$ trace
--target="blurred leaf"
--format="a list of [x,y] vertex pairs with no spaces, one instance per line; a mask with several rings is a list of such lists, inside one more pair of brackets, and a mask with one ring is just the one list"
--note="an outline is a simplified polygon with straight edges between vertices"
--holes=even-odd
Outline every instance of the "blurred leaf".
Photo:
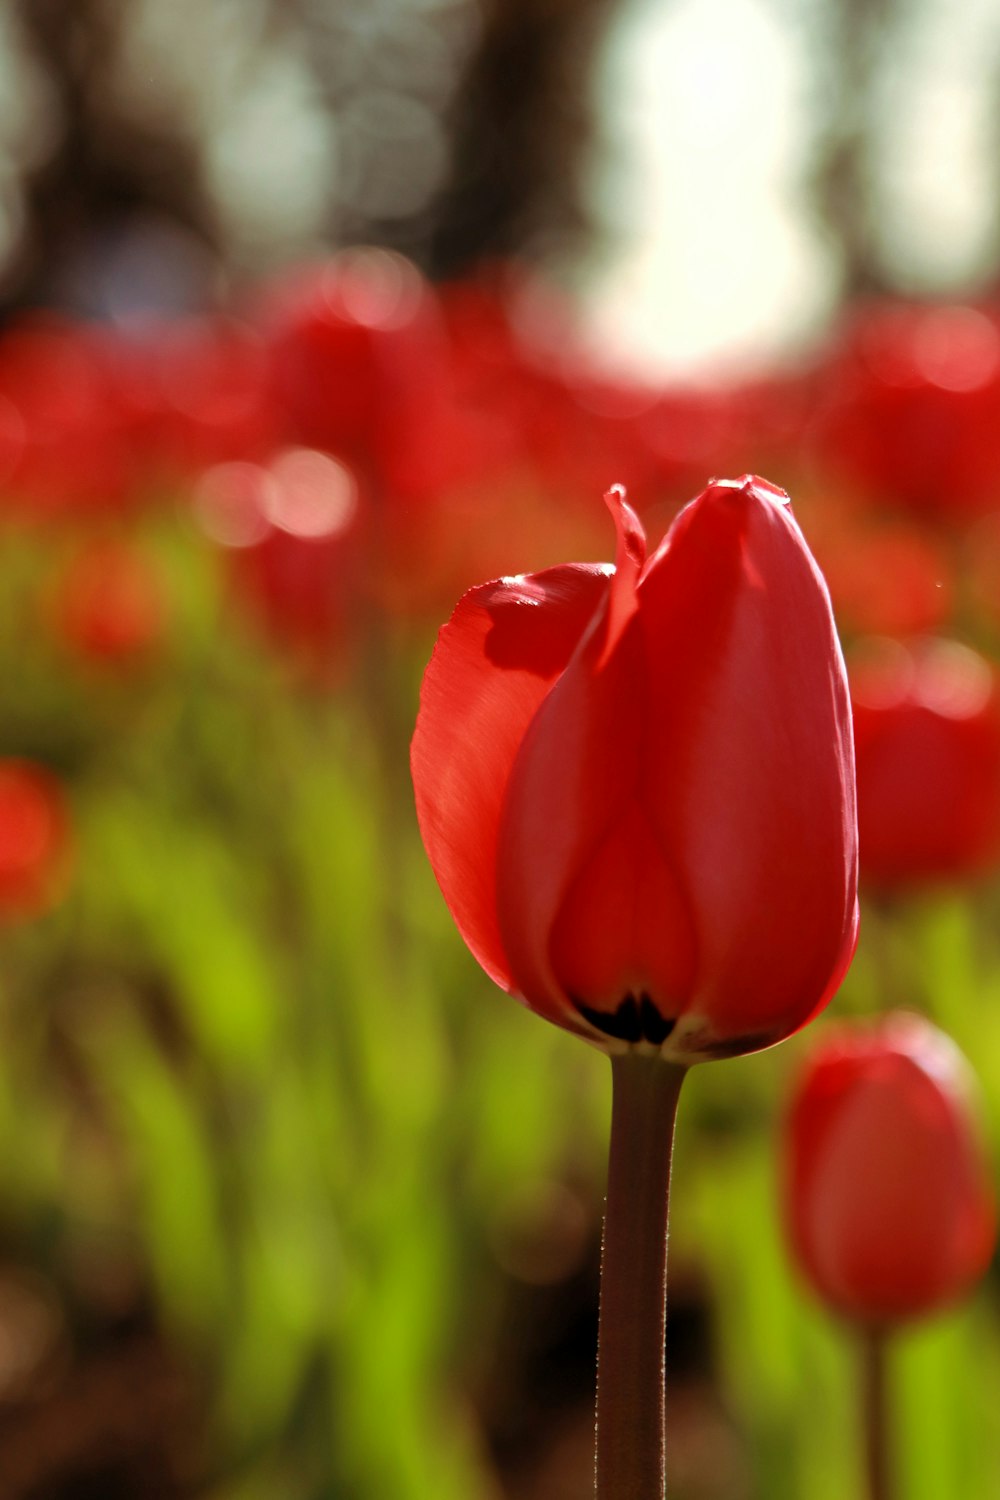
[[212,1146],[193,1097],[133,1019],[122,1012],[117,1025],[94,1033],[90,1039],[96,1066],[120,1122],[133,1176],[138,1210],[167,1316],[186,1332],[203,1335],[222,1326],[231,1309],[231,1289],[217,1181],[212,1166]]

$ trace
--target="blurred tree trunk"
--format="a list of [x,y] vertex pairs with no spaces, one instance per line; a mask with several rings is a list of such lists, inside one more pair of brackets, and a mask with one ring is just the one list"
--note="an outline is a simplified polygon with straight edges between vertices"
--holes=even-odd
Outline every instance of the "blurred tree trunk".
[[26,229],[17,254],[6,271],[3,301],[7,308],[59,303],[67,265],[105,232],[113,233],[130,219],[149,212],[189,231],[208,248],[216,248],[211,204],[202,189],[198,147],[180,131],[159,131],[119,112],[113,86],[115,59],[130,12],[125,0],[17,0],[17,20],[24,36],[45,72],[57,133],[54,147],[41,166],[28,173],[22,185]]
[[430,274],[440,277],[456,275],[483,258],[569,249],[593,230],[584,201],[583,179],[594,134],[593,69],[603,40],[620,0],[485,0],[481,35],[453,104],[448,127],[453,154],[450,178],[436,205],[427,255]]
[[[314,79],[319,99],[347,148],[344,181],[330,186],[330,239],[366,240],[404,250],[435,276],[454,275],[485,259],[527,254],[538,257],[571,249],[593,231],[586,204],[585,175],[595,134],[594,68],[609,24],[624,0],[459,0],[423,11],[417,25],[407,0],[267,0],[264,13]],[[66,294],[67,274],[87,259],[105,264],[117,235],[149,216],[187,233],[219,266],[230,248],[201,169],[205,145],[191,119],[158,116],[136,104],[135,78],[122,87],[129,29],[140,22],[140,8],[127,0],[16,0],[13,15],[51,90],[55,140],[43,163],[27,172],[21,182],[25,229],[13,261],[5,270],[0,306],[75,305]],[[448,164],[443,189],[408,215],[378,217],[362,195],[352,201],[352,175],[377,179],[387,147],[352,130],[352,107],[360,101],[374,108],[385,93],[433,115]],[[408,46],[419,46],[420,26],[443,39],[434,65],[446,68],[440,84],[422,82],[416,53],[412,86],[407,82]]]
[[898,0],[827,0],[822,7],[812,9],[809,25],[820,122],[807,189],[815,212],[839,255],[841,292],[846,299],[888,292],[891,280],[877,232],[877,185],[874,179],[873,150],[878,130],[874,95],[899,7]]

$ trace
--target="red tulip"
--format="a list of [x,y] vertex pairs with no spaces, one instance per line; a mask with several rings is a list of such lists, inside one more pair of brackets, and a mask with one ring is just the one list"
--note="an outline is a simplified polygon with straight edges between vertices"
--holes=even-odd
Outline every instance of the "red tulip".
[[920,1017],[897,1013],[868,1028],[842,1028],[827,1037],[800,1082],[787,1124],[786,1220],[795,1259],[818,1294],[842,1315],[869,1324],[880,1325],[930,1312],[966,1292],[987,1267],[995,1242],[995,1204],[975,1111],[975,1082],[965,1061],[950,1039]]
[[811,528],[815,550],[828,584],[839,622],[848,629],[865,634],[908,635],[938,630],[950,619],[954,603],[954,569],[941,542],[905,523],[876,524],[842,512],[819,519],[826,524],[822,543]]
[[69,650],[90,662],[113,667],[136,661],[160,641],[164,633],[166,609],[162,582],[152,563],[139,549],[123,541],[92,541],[72,558],[57,580],[52,599],[53,624]]
[[439,383],[446,346],[435,297],[416,267],[399,254],[365,247],[343,251],[326,264],[286,276],[271,290],[262,313],[272,370],[273,389],[292,441],[337,454],[370,481],[396,462],[429,411],[436,421],[439,410]]
[[164,327],[143,351],[133,351],[134,364],[130,392],[148,466],[154,475],[160,470],[167,478],[194,475],[210,465],[228,461],[262,461],[280,438],[281,420],[272,389],[268,350],[259,333],[239,320],[189,320]]
[[1000,492],[1000,454],[994,436],[1000,412],[1000,326],[994,314],[963,306],[923,307],[891,304],[865,309],[848,328],[825,373],[826,405],[818,414],[812,437],[821,468],[837,475],[867,497],[945,521],[994,507]]
[[69,859],[69,819],[62,788],[54,776],[44,768],[23,759],[0,760],[0,924],[37,916],[52,906],[63,892]]
[[269,636],[288,649],[307,670],[324,677],[341,666],[358,606],[360,508],[357,483],[351,471],[330,456],[316,450],[293,448],[275,454],[267,466],[232,462],[211,468],[201,478],[194,497],[197,517],[210,536],[228,549],[231,576],[238,594]]
[[618,530],[617,565],[566,565],[489,583],[467,593],[442,631],[425,679],[411,759],[422,835],[443,894],[469,947],[491,978],[544,1016],[615,1053],[643,1041],[684,1062],[761,1049],[803,1025],[830,997],[847,969],[856,939],[856,846],[852,742],[846,680],[826,590],[782,492],[758,479],[715,482],[683,511],[651,558],[640,522],[616,488],[607,496]]
[[935,639],[909,647],[888,640],[876,644],[852,668],[862,878],[882,889],[977,874],[1000,859],[1000,705],[993,670],[981,656],[956,642]]
[[110,346],[87,329],[49,316],[36,316],[6,329],[0,341],[0,475],[3,481],[2,504],[5,511],[21,519],[42,520],[73,515],[87,516],[125,509],[133,502],[138,469],[129,434],[129,422],[116,383]]

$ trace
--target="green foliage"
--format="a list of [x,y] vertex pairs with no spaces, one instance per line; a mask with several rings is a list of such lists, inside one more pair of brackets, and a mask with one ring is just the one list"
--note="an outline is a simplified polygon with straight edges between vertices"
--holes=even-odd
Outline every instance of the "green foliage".
[[[158,522],[145,538],[170,585],[171,633],[153,660],[117,673],[75,660],[39,630],[22,644],[53,558],[36,537],[8,536],[3,561],[0,750],[39,758],[66,779],[77,843],[72,886],[58,909],[2,933],[0,1228],[9,1258],[37,1269],[66,1301],[81,1300],[78,1265],[128,1266],[206,1412],[204,1500],[492,1500],[497,1492],[484,1434],[511,1277],[510,1232],[570,1186],[593,1239],[600,1216],[609,1093],[604,1060],[495,993],[457,941],[419,846],[403,770],[424,645],[395,640],[391,715],[380,715],[359,673],[330,689],[304,682],[227,606],[213,560],[181,523]],[[810,1037],[769,1054],[699,1070],[684,1090],[673,1213],[673,1263],[694,1270],[710,1310],[713,1378],[754,1500],[839,1500],[857,1492],[857,1351],[793,1280],[777,1223],[776,1133],[790,1074]],[[975,1060],[988,1092],[993,1147],[1000,1146],[1000,932],[985,894],[978,909],[954,898],[868,912],[864,947],[837,1009],[865,1013],[891,1001],[931,1012]],[[972,1309],[901,1338],[893,1354],[906,1500],[1000,1494],[1000,1328],[987,1292]]]

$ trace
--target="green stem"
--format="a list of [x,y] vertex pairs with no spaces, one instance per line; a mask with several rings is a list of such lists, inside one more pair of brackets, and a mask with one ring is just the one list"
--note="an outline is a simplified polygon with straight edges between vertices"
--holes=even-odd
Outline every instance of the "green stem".
[[862,1356],[863,1371],[862,1388],[865,1461],[869,1500],[891,1500],[893,1489],[890,1475],[888,1402],[887,1389],[886,1354],[887,1333],[878,1327],[864,1330]]
[[602,1261],[597,1404],[597,1500],[662,1500],[666,1491],[665,1424],[665,1373],[667,1226],[674,1123],[679,1093],[686,1069],[676,1064],[630,1052],[612,1058],[613,1101],[609,1172]]

